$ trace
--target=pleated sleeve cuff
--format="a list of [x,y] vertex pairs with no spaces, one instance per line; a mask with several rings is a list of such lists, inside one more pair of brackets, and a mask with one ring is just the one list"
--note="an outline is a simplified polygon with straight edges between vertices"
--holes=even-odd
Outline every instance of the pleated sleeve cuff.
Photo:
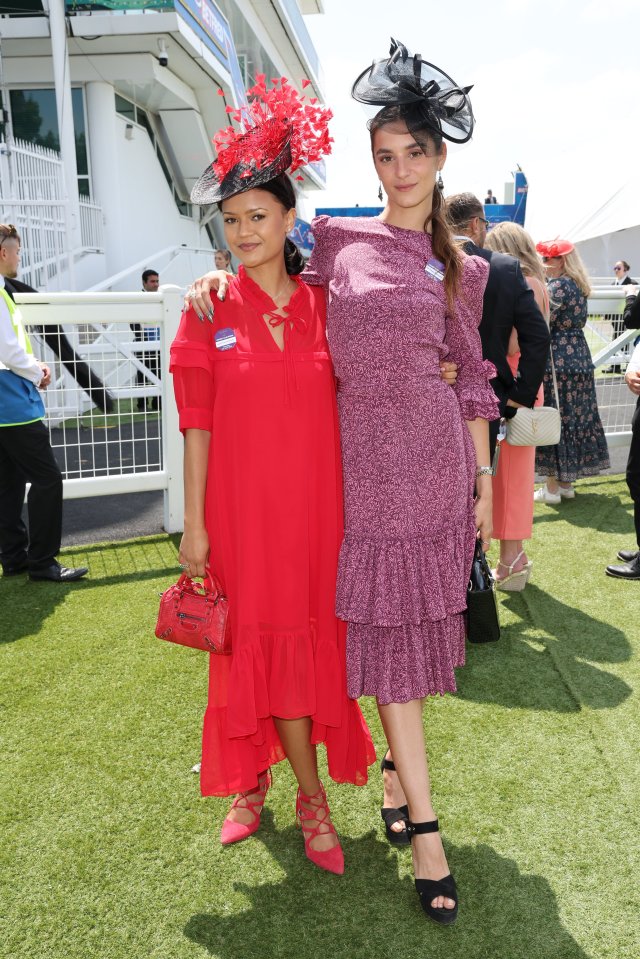
[[477,418],[492,420],[499,418],[499,406],[498,401],[489,381],[497,375],[496,367],[489,361],[485,360],[480,363],[471,363],[465,364],[464,375],[459,378],[459,384],[455,387],[462,414],[465,420],[473,420]]
[[178,368],[199,368],[204,370],[211,374],[213,373],[213,362],[212,351],[208,344],[193,342],[179,342],[177,339],[172,345],[170,351],[170,372],[175,373]]

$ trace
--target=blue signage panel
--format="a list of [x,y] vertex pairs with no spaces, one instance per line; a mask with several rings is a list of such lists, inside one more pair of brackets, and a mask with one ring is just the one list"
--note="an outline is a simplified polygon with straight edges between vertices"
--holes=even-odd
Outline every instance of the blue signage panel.
[[305,256],[309,256],[312,251],[314,244],[314,239],[308,222],[296,217],[294,228],[288,235],[291,239]]
[[225,33],[226,20],[216,6],[209,0],[175,0],[175,9],[192,28],[205,43],[227,70],[229,70],[229,63]]
[[244,83],[229,25],[224,16],[212,0],[175,0],[175,9],[206,45],[231,76],[235,105],[239,107],[247,102]]
[[316,208],[316,216],[322,215],[346,217],[356,217],[363,216],[367,217],[378,216],[383,212],[384,207],[361,207],[360,206],[345,208]]
[[519,170],[514,174],[515,182],[515,202],[511,204],[488,204],[484,205],[485,216],[491,226],[501,222],[514,222],[524,227],[528,189],[527,179],[523,171]]

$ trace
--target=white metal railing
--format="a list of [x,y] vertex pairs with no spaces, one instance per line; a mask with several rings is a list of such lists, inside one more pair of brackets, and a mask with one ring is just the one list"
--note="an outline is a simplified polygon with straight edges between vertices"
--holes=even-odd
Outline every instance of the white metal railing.
[[24,281],[35,287],[47,287],[56,282],[60,285],[60,274],[65,270],[69,276],[72,259],[87,251],[100,252],[104,250],[102,209],[89,198],[80,197],[81,248],[72,252],[69,248],[69,212],[64,199],[64,174],[62,161],[58,152],[16,139],[11,146],[10,167],[6,147],[0,147],[0,220],[14,223],[21,235],[22,245],[21,277]]
[[[33,335],[36,354],[51,363],[53,382],[44,395],[51,440],[65,477],[65,496],[69,498],[163,489],[165,496],[165,528],[170,531],[180,530],[183,516],[182,445],[168,372],[168,347],[176,332],[182,307],[182,292],[167,288],[159,293],[98,293],[18,295],[17,300]],[[599,407],[609,444],[626,446],[630,438],[630,424],[635,400],[619,374],[607,372],[609,365],[619,360],[626,362],[625,352],[637,331],[627,331],[613,339],[612,315],[624,308],[624,293],[613,289],[589,298],[589,335],[596,368],[596,385]],[[103,384],[101,396],[78,385],[74,360],[65,367],[50,346],[57,326],[63,331],[79,359],[88,365]],[[158,340],[136,340],[131,323],[159,333]],[[39,334],[49,332],[47,343]]]
[[81,239],[83,250],[98,252],[104,252],[104,224],[102,207],[86,197],[81,196],[79,202],[81,235]]
[[[11,157],[13,168],[15,198],[30,201],[58,201],[64,199],[64,174],[62,161],[59,153],[51,149],[14,139],[11,150]],[[8,189],[2,190],[4,196],[9,195]]]
[[157,251],[148,255],[134,264],[92,286],[87,292],[102,292],[122,290],[133,287],[139,289],[141,273],[145,268],[153,268],[159,272],[161,284],[172,283],[182,286],[187,285],[195,278],[214,268],[214,254],[211,248],[192,247],[185,245],[174,245]]
[[47,286],[58,277],[63,265],[68,264],[69,254],[67,247],[67,220],[65,204],[61,201],[28,202],[1,198],[0,203],[0,217],[3,221],[14,223],[21,237],[21,277],[23,281],[35,287]]
[[594,362],[596,391],[599,411],[609,446],[629,446],[631,439],[631,418],[635,408],[636,398],[627,387],[623,375],[634,340],[640,335],[637,330],[626,330],[622,328],[622,315],[624,311],[628,289],[623,286],[593,287],[588,303],[588,319],[585,331]]
[[[166,289],[160,293],[88,293],[20,294],[16,298],[34,340],[34,352],[52,366],[52,385],[43,393],[52,445],[64,477],[64,496],[71,498],[153,490],[164,490],[164,526],[170,532],[183,528],[182,444],[168,370],[169,346],[176,333],[182,308],[182,292]],[[62,330],[77,356],[104,384],[103,396],[89,395],[72,376],[75,360],[64,366],[38,334],[45,330],[55,337],[57,329]],[[137,341],[130,324],[138,324],[150,331],[158,330],[158,340]],[[138,409],[149,401],[157,401],[148,409]],[[105,413],[95,405],[96,398],[105,407]]]

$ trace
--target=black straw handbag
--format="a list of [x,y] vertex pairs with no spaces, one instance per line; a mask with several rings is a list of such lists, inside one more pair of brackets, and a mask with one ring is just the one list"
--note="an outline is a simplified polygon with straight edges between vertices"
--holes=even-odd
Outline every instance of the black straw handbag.
[[500,638],[500,630],[494,580],[479,538],[476,542],[474,555],[467,592],[467,639],[473,643],[484,643],[496,641]]

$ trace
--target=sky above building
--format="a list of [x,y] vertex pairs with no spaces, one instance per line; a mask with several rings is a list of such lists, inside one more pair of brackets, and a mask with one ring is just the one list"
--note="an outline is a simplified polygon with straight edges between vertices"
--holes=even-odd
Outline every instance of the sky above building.
[[495,0],[490,5],[471,0],[445,3],[428,0],[323,0],[325,14],[305,18],[322,63],[326,100],[335,113],[331,131],[335,139],[333,155],[327,159],[328,188],[321,201],[323,206],[376,205],[378,184],[371,161],[365,109],[349,97],[353,81],[372,59],[387,56],[390,35],[452,76],[461,85],[474,84],[471,97],[477,124],[472,140],[464,146],[451,145],[443,175],[446,194],[469,190],[483,199],[489,187],[501,201],[505,183],[518,163],[528,176],[529,190],[526,225],[536,240],[567,233],[624,184],[636,178],[640,190],[640,59],[637,55],[637,40],[640,33],[640,0],[582,0]]

